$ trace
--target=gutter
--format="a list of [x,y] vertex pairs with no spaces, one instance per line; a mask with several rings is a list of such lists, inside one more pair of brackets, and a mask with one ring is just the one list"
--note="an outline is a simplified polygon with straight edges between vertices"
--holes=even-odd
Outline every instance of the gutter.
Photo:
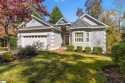
[[108,26],[104,27],[80,27],[68,28],[69,29],[103,29],[104,28],[105,29],[110,27]]
[[31,28],[27,29],[29,28],[25,28],[21,29],[23,28],[19,29],[18,30],[18,31],[22,31],[31,30],[41,30],[50,29],[54,29],[58,31],[63,32],[61,30],[51,27],[49,28]]

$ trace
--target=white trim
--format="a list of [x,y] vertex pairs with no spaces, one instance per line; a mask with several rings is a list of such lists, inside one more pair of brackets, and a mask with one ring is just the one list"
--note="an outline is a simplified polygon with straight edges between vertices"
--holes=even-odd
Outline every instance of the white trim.
[[51,36],[52,41],[54,38],[54,36]]
[[63,24],[56,24],[59,25],[68,25],[70,23],[65,23]]
[[51,42],[54,43],[54,41],[55,40],[51,39]]
[[16,28],[19,28],[25,24],[25,22],[23,22]]
[[52,34],[51,32],[51,36],[54,36],[54,31]]
[[[55,24],[57,25],[61,25],[57,23],[61,22],[60,21],[64,19],[67,23],[64,24],[71,24],[68,20],[63,17]],[[62,25],[64,25],[63,23]]]
[[[87,32],[86,33],[86,38],[85,36],[86,40],[86,43],[89,43],[90,43],[90,33],[91,32]],[[87,35],[87,33],[89,34],[89,37],[88,38]],[[87,40],[87,38],[89,39],[89,42]]]
[[103,27],[80,27],[74,28],[76,27],[72,28],[67,28],[70,29],[88,29],[86,28],[91,29],[97,29],[101,28],[99,29],[103,28],[106,29],[104,28],[109,28],[107,27],[101,26]]
[[22,31],[29,30],[37,30],[50,29],[54,29],[58,31],[63,32],[56,28],[46,27],[44,28],[22,28],[18,29],[18,31]]
[[51,44],[51,47],[54,47],[55,44]]
[[84,16],[85,18],[85,15],[93,19],[94,20],[95,20],[100,23],[107,27],[109,27],[109,26],[105,24],[91,16],[87,14],[85,14],[80,17],[81,20]]
[[[74,42],[75,43],[84,43],[84,32],[82,31],[77,31],[75,32],[74,33],[74,38],[73,36],[74,40],[73,38]],[[75,34],[77,33],[82,33],[83,35],[83,41],[81,42],[76,42],[75,39]]]

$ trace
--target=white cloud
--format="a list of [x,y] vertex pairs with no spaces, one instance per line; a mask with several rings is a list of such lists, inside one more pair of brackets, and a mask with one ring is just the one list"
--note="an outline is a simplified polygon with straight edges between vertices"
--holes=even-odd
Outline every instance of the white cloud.
[[66,0],[53,0],[56,2],[64,2]]

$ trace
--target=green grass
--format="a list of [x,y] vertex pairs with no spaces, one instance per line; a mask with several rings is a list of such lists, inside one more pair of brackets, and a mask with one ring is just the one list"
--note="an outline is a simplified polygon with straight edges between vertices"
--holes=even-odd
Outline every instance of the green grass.
[[[11,82],[14,83],[107,83],[107,80],[103,73],[102,68],[104,65],[111,64],[112,62],[111,58],[103,56],[99,56],[82,54],[73,52],[65,52],[65,54],[59,54],[51,52],[41,52],[41,54],[37,56],[30,59],[26,59],[19,61],[13,62],[7,65],[0,65],[0,81],[4,80],[8,82],[7,83]],[[91,80],[91,78],[93,78],[96,80]]]

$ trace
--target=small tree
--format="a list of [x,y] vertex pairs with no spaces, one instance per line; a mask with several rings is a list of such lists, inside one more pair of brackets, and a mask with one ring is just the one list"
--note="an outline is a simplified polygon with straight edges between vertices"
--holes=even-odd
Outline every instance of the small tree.
[[115,7],[117,14],[117,19],[119,32],[120,32],[120,28],[122,23],[121,24],[122,20],[122,18],[124,7],[125,9],[124,3],[125,5],[125,0],[114,0],[114,5],[117,7]]
[[100,16],[103,12],[102,4],[102,0],[86,0],[85,5],[87,13],[97,19],[99,19]]
[[[112,53],[111,52],[111,48],[113,44],[119,41],[120,41],[121,37],[120,33],[117,31],[117,26],[116,28],[117,22],[116,18],[117,19],[116,17],[117,15],[116,11],[112,10],[113,11],[108,11],[103,14],[102,18],[102,22],[110,26],[107,30],[106,33],[106,49],[108,54]],[[111,18],[111,16],[112,16],[112,17]]]
[[55,23],[60,19],[63,17],[63,16],[59,8],[57,7],[59,6],[55,6],[53,9],[52,13],[51,13],[49,22],[51,23]]
[[42,14],[43,15],[48,15],[48,14],[45,9],[45,6],[44,6],[39,3],[41,3],[45,0],[0,0],[0,24],[2,24],[4,26],[5,30],[7,45],[7,46],[10,51],[10,45],[8,31],[9,28],[14,27],[13,25],[19,20],[20,21],[29,21],[31,19],[31,15],[33,11],[36,11]]

